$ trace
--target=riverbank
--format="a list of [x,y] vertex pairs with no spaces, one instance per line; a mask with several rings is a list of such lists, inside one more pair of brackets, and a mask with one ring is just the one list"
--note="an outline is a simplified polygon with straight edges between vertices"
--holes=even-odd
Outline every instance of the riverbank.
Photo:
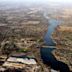
[[71,29],[72,31],[71,27],[67,26],[69,27],[65,26],[64,28],[64,26],[60,26],[60,28],[59,26],[53,34],[53,38],[56,43],[56,50],[53,51],[53,55],[55,56],[57,60],[64,62],[66,64],[67,64],[71,71],[72,71],[72,61],[71,63],[72,59],[72,33]]

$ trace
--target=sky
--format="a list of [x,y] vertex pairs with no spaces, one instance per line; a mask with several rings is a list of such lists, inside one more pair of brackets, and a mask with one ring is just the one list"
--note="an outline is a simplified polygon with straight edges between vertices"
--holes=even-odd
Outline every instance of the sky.
[[68,3],[72,3],[72,0],[0,0],[1,1],[7,1],[5,2],[9,1],[12,2],[10,1],[19,2],[47,2],[45,3],[50,2],[55,2]]

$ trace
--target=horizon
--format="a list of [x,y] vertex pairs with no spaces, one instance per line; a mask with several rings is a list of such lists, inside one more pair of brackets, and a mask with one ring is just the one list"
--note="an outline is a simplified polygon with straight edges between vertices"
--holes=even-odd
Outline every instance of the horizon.
[[44,3],[50,2],[55,3],[64,3],[65,4],[72,3],[72,0],[0,0],[0,2],[25,2],[32,3],[34,2],[41,3],[39,2]]

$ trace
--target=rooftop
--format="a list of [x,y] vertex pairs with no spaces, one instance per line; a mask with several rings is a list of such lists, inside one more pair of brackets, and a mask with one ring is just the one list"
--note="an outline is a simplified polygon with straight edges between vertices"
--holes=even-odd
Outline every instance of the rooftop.
[[14,57],[10,57],[6,60],[9,62],[17,62],[25,64],[37,64],[35,60],[34,59],[24,58],[18,58]]

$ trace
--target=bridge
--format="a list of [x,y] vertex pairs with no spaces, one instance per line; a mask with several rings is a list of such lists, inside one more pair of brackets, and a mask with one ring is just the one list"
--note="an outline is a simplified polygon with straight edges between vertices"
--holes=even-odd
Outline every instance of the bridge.
[[58,48],[55,46],[48,46],[44,45],[40,47],[47,48]]

